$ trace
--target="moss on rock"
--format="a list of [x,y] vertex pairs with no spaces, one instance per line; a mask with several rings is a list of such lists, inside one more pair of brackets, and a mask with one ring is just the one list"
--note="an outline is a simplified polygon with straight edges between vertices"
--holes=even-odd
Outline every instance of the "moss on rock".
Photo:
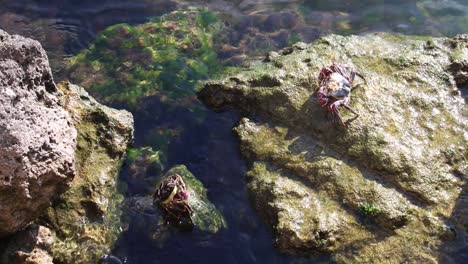
[[106,107],[98,103],[85,92],[83,88],[67,83],[60,83],[57,88],[64,94],[63,105],[71,114],[78,133],[76,175],[69,190],[58,198],[54,205],[47,210],[41,221],[55,232],[55,242],[52,247],[52,253],[54,260],[63,263],[95,263],[103,254],[107,253],[121,231],[120,221],[121,203],[124,197],[118,190],[117,179],[120,166],[128,145],[133,140],[133,117],[129,112],[122,110],[117,110]]
[[249,192],[254,202],[255,206],[267,223],[271,225],[276,235],[276,244],[281,251],[296,254],[306,254],[310,250],[322,252],[332,252],[363,240],[374,236],[364,228],[360,226],[355,218],[347,213],[339,204],[304,184],[302,180],[263,162],[255,162],[247,175]]

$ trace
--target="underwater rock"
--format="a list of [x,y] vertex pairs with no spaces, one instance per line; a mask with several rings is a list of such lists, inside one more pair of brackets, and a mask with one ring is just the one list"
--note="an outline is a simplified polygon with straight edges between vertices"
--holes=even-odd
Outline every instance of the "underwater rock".
[[163,151],[159,150],[155,151],[152,147],[142,147],[129,149],[127,156],[128,168],[128,178],[125,180],[129,187],[133,191],[137,190],[138,193],[148,194],[154,192],[154,186],[161,174],[164,170],[166,165],[166,158]]
[[46,53],[38,42],[30,39],[15,35],[10,35],[0,29],[0,206],[0,237],[10,234],[24,227],[39,216],[51,203],[52,199],[56,197],[68,189],[69,185],[75,174],[75,161],[76,131],[69,114],[63,107],[59,100],[61,96],[53,80]]
[[51,247],[54,242],[54,238],[51,231],[47,228],[43,226],[32,224],[25,229],[16,233],[12,236],[8,238],[6,244],[2,245],[2,252],[0,252],[0,263],[17,264],[27,263],[30,264],[52,264]]
[[200,79],[205,79],[220,70],[219,64],[213,42],[213,35],[221,28],[221,23],[213,12],[203,10],[194,11],[177,11],[154,19],[147,23],[135,26],[120,24],[112,26],[103,31],[90,47],[70,60],[69,69],[71,81],[82,86],[96,98],[106,103],[124,104],[131,108],[138,108],[137,100],[150,96],[162,96],[161,101],[169,101],[173,104],[189,105],[195,96],[195,82]]
[[[153,240],[158,246],[162,246],[167,238],[170,237],[175,228],[170,225],[166,220],[162,211],[153,201],[153,197],[149,196],[134,196],[125,200],[125,212],[124,221],[128,222],[128,232],[135,234],[140,234],[148,240]],[[188,203],[194,212],[192,216],[194,225],[193,232],[204,232],[213,234],[217,232],[221,229],[227,227],[225,219],[221,213],[209,200],[207,196],[207,190],[199,180],[183,165],[179,165],[172,168],[163,175],[158,176],[159,180],[174,174],[179,174],[185,183],[190,197]],[[155,183],[154,190],[160,185]],[[188,228],[180,227],[184,230],[193,228]]]
[[[254,164],[248,174],[249,188],[255,207],[273,229],[280,249],[286,253],[313,254],[317,251],[329,251],[336,262],[367,262],[371,261],[410,262],[437,262],[437,249],[448,236],[447,221],[466,181],[467,111],[461,92],[468,54],[465,35],[451,38],[410,37],[380,33],[347,37],[332,35],[320,39],[309,45],[300,44],[278,51],[279,56],[269,56],[265,61],[254,64],[236,75],[219,80],[205,82],[198,95],[203,102],[215,110],[234,109],[240,111],[245,117],[235,129],[240,139],[240,145],[243,155]],[[366,77],[367,83],[356,81],[359,87],[354,90],[351,105],[361,116],[355,118],[345,110],[340,111],[350,128],[344,129],[317,103],[314,92],[318,89],[318,74],[321,68],[335,62],[349,64]],[[343,222],[327,222],[328,217],[332,212]],[[323,243],[317,243],[317,234],[327,234],[321,236]],[[300,221],[301,213],[307,217],[308,221]],[[294,190],[286,192],[288,185],[293,185]],[[316,215],[308,216],[311,209]]]
[[125,110],[117,110],[102,105],[95,100],[81,87],[65,82],[56,86],[63,94],[62,103],[70,114],[78,132],[76,156],[76,175],[69,190],[61,196],[47,211],[41,218],[41,222],[54,231],[56,240],[51,249],[55,261],[62,263],[96,263],[101,256],[107,253],[121,231],[120,219],[123,196],[118,189],[118,174],[128,145],[133,139],[133,116]]

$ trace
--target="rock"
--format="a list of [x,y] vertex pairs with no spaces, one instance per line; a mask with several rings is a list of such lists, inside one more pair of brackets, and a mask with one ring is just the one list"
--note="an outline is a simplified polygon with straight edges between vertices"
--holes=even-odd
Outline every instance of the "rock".
[[[309,45],[302,44],[280,50],[277,58],[253,64],[250,68],[224,79],[206,82],[198,95],[204,103],[216,110],[233,109],[241,111],[245,117],[234,130],[240,137],[241,152],[253,165],[248,175],[249,188],[255,207],[274,231],[280,250],[291,253],[310,254],[319,251],[331,252],[335,262],[438,262],[436,249],[453,233],[446,223],[466,181],[467,112],[463,98],[452,90],[463,90],[468,56],[467,35],[451,38],[420,38],[381,33],[346,37],[331,35],[320,39]],[[345,129],[331,119],[316,101],[314,91],[318,90],[317,77],[322,66],[330,65],[333,61],[351,65],[366,77],[367,85],[363,82],[354,90],[351,105],[361,115],[357,118],[345,110],[341,111],[350,128]],[[330,221],[330,215],[336,216]]]
[[[404,225],[408,220],[409,209],[412,208],[411,204],[404,196],[393,189],[385,187],[365,177],[361,171],[347,161],[343,161],[335,154],[322,147],[320,143],[303,135],[292,132],[285,128],[277,127],[273,128],[267,125],[255,123],[247,119],[242,119],[236,130],[242,142],[241,148],[244,155],[251,159],[269,161],[313,183],[316,190],[329,197],[340,197],[348,209],[355,211],[356,215],[362,212],[363,205],[371,205],[379,211],[373,213],[372,218],[383,227],[394,228]],[[254,174],[258,177],[263,177],[263,174]]]
[[99,100],[108,103],[123,104],[132,109],[141,109],[141,98],[152,96],[162,97],[161,101],[165,102],[169,101],[172,105],[187,105],[195,97],[194,84],[198,79],[206,79],[209,75],[217,72],[221,69],[213,43],[213,36],[222,26],[220,21],[213,12],[205,10],[194,10],[190,11],[178,11],[167,14],[142,25],[132,26],[125,24],[120,24],[112,26],[103,31],[90,47],[71,59],[69,67],[70,77],[73,83],[78,83]]
[[215,233],[221,229],[227,227],[223,216],[209,200],[207,194],[207,190],[199,180],[183,165],[173,167],[164,175],[180,174],[183,179],[190,195],[189,204],[194,212],[193,221],[196,229],[204,232]]
[[10,234],[24,227],[39,216],[51,203],[52,199],[56,197],[68,189],[69,185],[75,174],[75,151],[77,134],[69,114],[61,105],[59,99],[61,94],[57,89],[52,77],[46,53],[37,41],[18,36],[11,36],[5,32],[0,30],[0,177],[0,237]]
[[149,194],[154,192],[154,186],[160,177],[166,165],[166,158],[164,152],[161,150],[154,151],[152,147],[142,147],[138,148],[133,148],[129,150],[127,155],[128,169],[128,177],[125,181],[129,187],[128,189],[130,193],[136,192],[139,193]]
[[128,145],[133,139],[133,117],[128,111],[109,108],[98,103],[81,87],[68,83],[60,83],[57,88],[65,95],[62,99],[64,106],[69,112],[78,131],[76,170],[76,175],[69,190],[58,199],[42,218],[42,222],[56,232],[56,241],[51,249],[55,261],[62,263],[96,263],[102,255],[106,254],[121,232],[120,218],[123,196],[118,189],[118,174]]
[[9,238],[0,255],[0,263],[19,264],[25,263],[30,264],[52,264],[52,258],[50,254],[51,247],[54,241],[51,231],[47,227],[36,225],[31,225],[24,230],[18,232]]
[[329,252],[346,245],[351,245],[370,237],[369,232],[359,225],[355,219],[347,214],[343,208],[337,203],[302,183],[300,179],[290,174],[278,170],[273,166],[263,162],[255,162],[248,174],[248,188],[256,208],[263,217],[273,228],[277,236],[276,244],[281,251],[289,253],[303,254],[306,250],[315,250]]
[[[171,236],[175,229],[165,221],[163,213],[153,202],[153,196],[134,196],[125,200],[125,221],[128,222],[128,232],[135,234],[141,234],[142,237],[154,241],[155,246],[162,247],[167,238]],[[159,179],[176,173],[182,176],[190,195],[189,204],[194,211],[193,218],[194,225],[193,232],[203,232],[208,234],[212,234],[216,233],[223,228],[227,227],[226,222],[223,216],[209,200],[207,196],[207,190],[199,180],[183,165],[179,165],[172,168],[163,175],[158,175]],[[159,186],[159,182],[154,185],[154,190]]]

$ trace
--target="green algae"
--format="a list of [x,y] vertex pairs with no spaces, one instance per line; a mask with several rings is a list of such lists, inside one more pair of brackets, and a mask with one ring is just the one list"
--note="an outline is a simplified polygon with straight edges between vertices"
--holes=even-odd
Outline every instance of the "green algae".
[[360,212],[363,216],[368,217],[374,217],[378,215],[381,211],[377,206],[372,203],[362,203],[359,207]]

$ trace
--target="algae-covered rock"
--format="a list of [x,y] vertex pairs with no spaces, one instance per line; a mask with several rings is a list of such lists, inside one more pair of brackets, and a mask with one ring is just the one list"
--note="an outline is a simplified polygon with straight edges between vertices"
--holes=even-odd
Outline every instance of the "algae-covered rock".
[[69,66],[71,80],[87,89],[91,94],[104,102],[124,103],[132,107],[137,107],[137,101],[145,97],[157,95],[163,97],[163,101],[169,100],[174,103],[185,104],[190,103],[194,95],[194,85],[197,80],[206,78],[220,69],[213,43],[212,36],[220,28],[221,24],[212,12],[201,10],[173,12],[142,25],[132,26],[125,24],[120,24],[109,27],[95,40],[91,47],[71,59]]
[[171,169],[165,174],[166,176],[174,174],[178,174],[182,176],[188,190],[190,197],[188,203],[194,212],[193,217],[194,227],[205,232],[216,233],[222,228],[226,228],[226,223],[223,216],[209,200],[207,194],[207,190],[199,180],[182,164]]
[[[333,257],[337,262],[435,262],[438,255],[433,249],[440,247],[443,239],[449,238],[447,221],[466,181],[467,112],[463,98],[468,57],[467,35],[461,35],[451,39],[410,37],[388,34],[369,34],[362,36],[345,37],[333,35],[322,38],[309,45],[299,43],[278,52],[277,56],[269,56],[264,62],[254,63],[244,71],[221,80],[206,82],[199,93],[199,98],[215,110],[236,109],[252,119],[243,119],[235,129],[240,139],[241,150],[245,157],[256,164],[249,173],[249,187],[256,207],[272,226],[277,236],[280,250],[312,255],[314,251],[332,251]],[[314,92],[318,89],[318,71],[334,62],[346,63],[365,76],[367,83],[361,82],[353,92],[351,105],[360,115],[357,119],[343,109],[342,113],[349,129],[341,128],[317,103]],[[325,248],[309,237],[320,230],[305,221],[292,225],[297,218],[284,216],[284,204],[293,204],[290,210],[314,210],[321,221],[325,222],[331,211],[347,221],[335,226],[334,235],[325,236]],[[332,205],[304,207],[303,195],[298,196],[297,191],[283,195],[282,191],[290,180],[296,180],[297,190],[308,188],[320,201],[332,200]],[[356,223],[354,234],[356,240],[348,246],[350,239],[343,231],[351,223]],[[310,234],[305,236],[294,235],[301,241],[288,240],[291,234]],[[266,169],[258,170],[258,164],[266,164]],[[341,236],[333,246],[329,241]],[[268,181],[272,177],[283,180]]]
[[308,250],[315,250],[328,252],[337,250],[373,236],[361,226],[354,217],[349,215],[338,203],[303,183],[301,179],[282,171],[267,163],[261,162],[255,162],[248,174],[248,189],[253,200],[255,206],[267,223],[273,227],[276,235],[276,243],[279,249],[285,252],[302,254]]
[[290,171],[303,178],[305,184],[313,185],[315,190],[319,191],[325,196],[340,197],[343,204],[350,210],[354,211],[356,215],[363,213],[369,216],[382,227],[395,228],[404,225],[408,220],[411,203],[405,199],[403,195],[393,189],[382,186],[373,179],[366,178],[365,173],[356,166],[345,160],[340,160],[336,154],[321,146],[320,143],[302,134],[298,134],[283,127],[271,127],[267,125],[255,123],[247,119],[242,119],[240,124],[236,129],[242,142],[241,148],[244,155],[250,159],[270,162]]
[[[136,196],[126,199],[125,204],[125,214],[124,219],[128,224],[128,232],[135,234],[141,234],[145,239],[153,240],[156,245],[162,247],[166,239],[172,235],[175,230],[166,220],[162,211],[153,201],[153,196]],[[200,181],[183,165],[179,165],[172,168],[163,175],[161,173],[157,176],[160,180],[170,175],[177,174],[181,175],[185,183],[190,196],[189,203],[193,211],[193,232],[217,233],[220,229],[227,227],[224,217],[208,199],[206,189]],[[154,191],[159,184],[156,182],[154,185]]]
[[[153,19],[145,24],[135,25],[120,24],[109,27],[100,34],[89,48],[69,60],[69,78],[84,88],[99,101],[130,110],[135,116],[136,127],[144,127],[145,132],[139,135],[139,145],[152,147],[165,152],[168,145],[185,131],[199,125],[205,116],[206,110],[196,98],[195,89],[198,80],[206,79],[224,70],[218,58],[214,44],[214,36],[223,25],[214,13],[207,10],[192,9],[194,10],[172,12]],[[174,122],[174,116],[178,117],[178,122]]]
[[62,103],[69,112],[78,131],[77,156],[76,166],[77,174],[69,190],[60,197],[41,219],[44,223],[55,232],[55,242],[52,247],[52,254],[55,260],[61,263],[95,263],[103,253],[107,253],[121,231],[120,221],[121,203],[124,197],[118,192],[117,180],[119,169],[128,144],[133,140],[133,118],[129,112],[122,110],[117,110],[101,105],[86,93],[83,88],[69,83],[60,83],[57,88],[64,94]]

